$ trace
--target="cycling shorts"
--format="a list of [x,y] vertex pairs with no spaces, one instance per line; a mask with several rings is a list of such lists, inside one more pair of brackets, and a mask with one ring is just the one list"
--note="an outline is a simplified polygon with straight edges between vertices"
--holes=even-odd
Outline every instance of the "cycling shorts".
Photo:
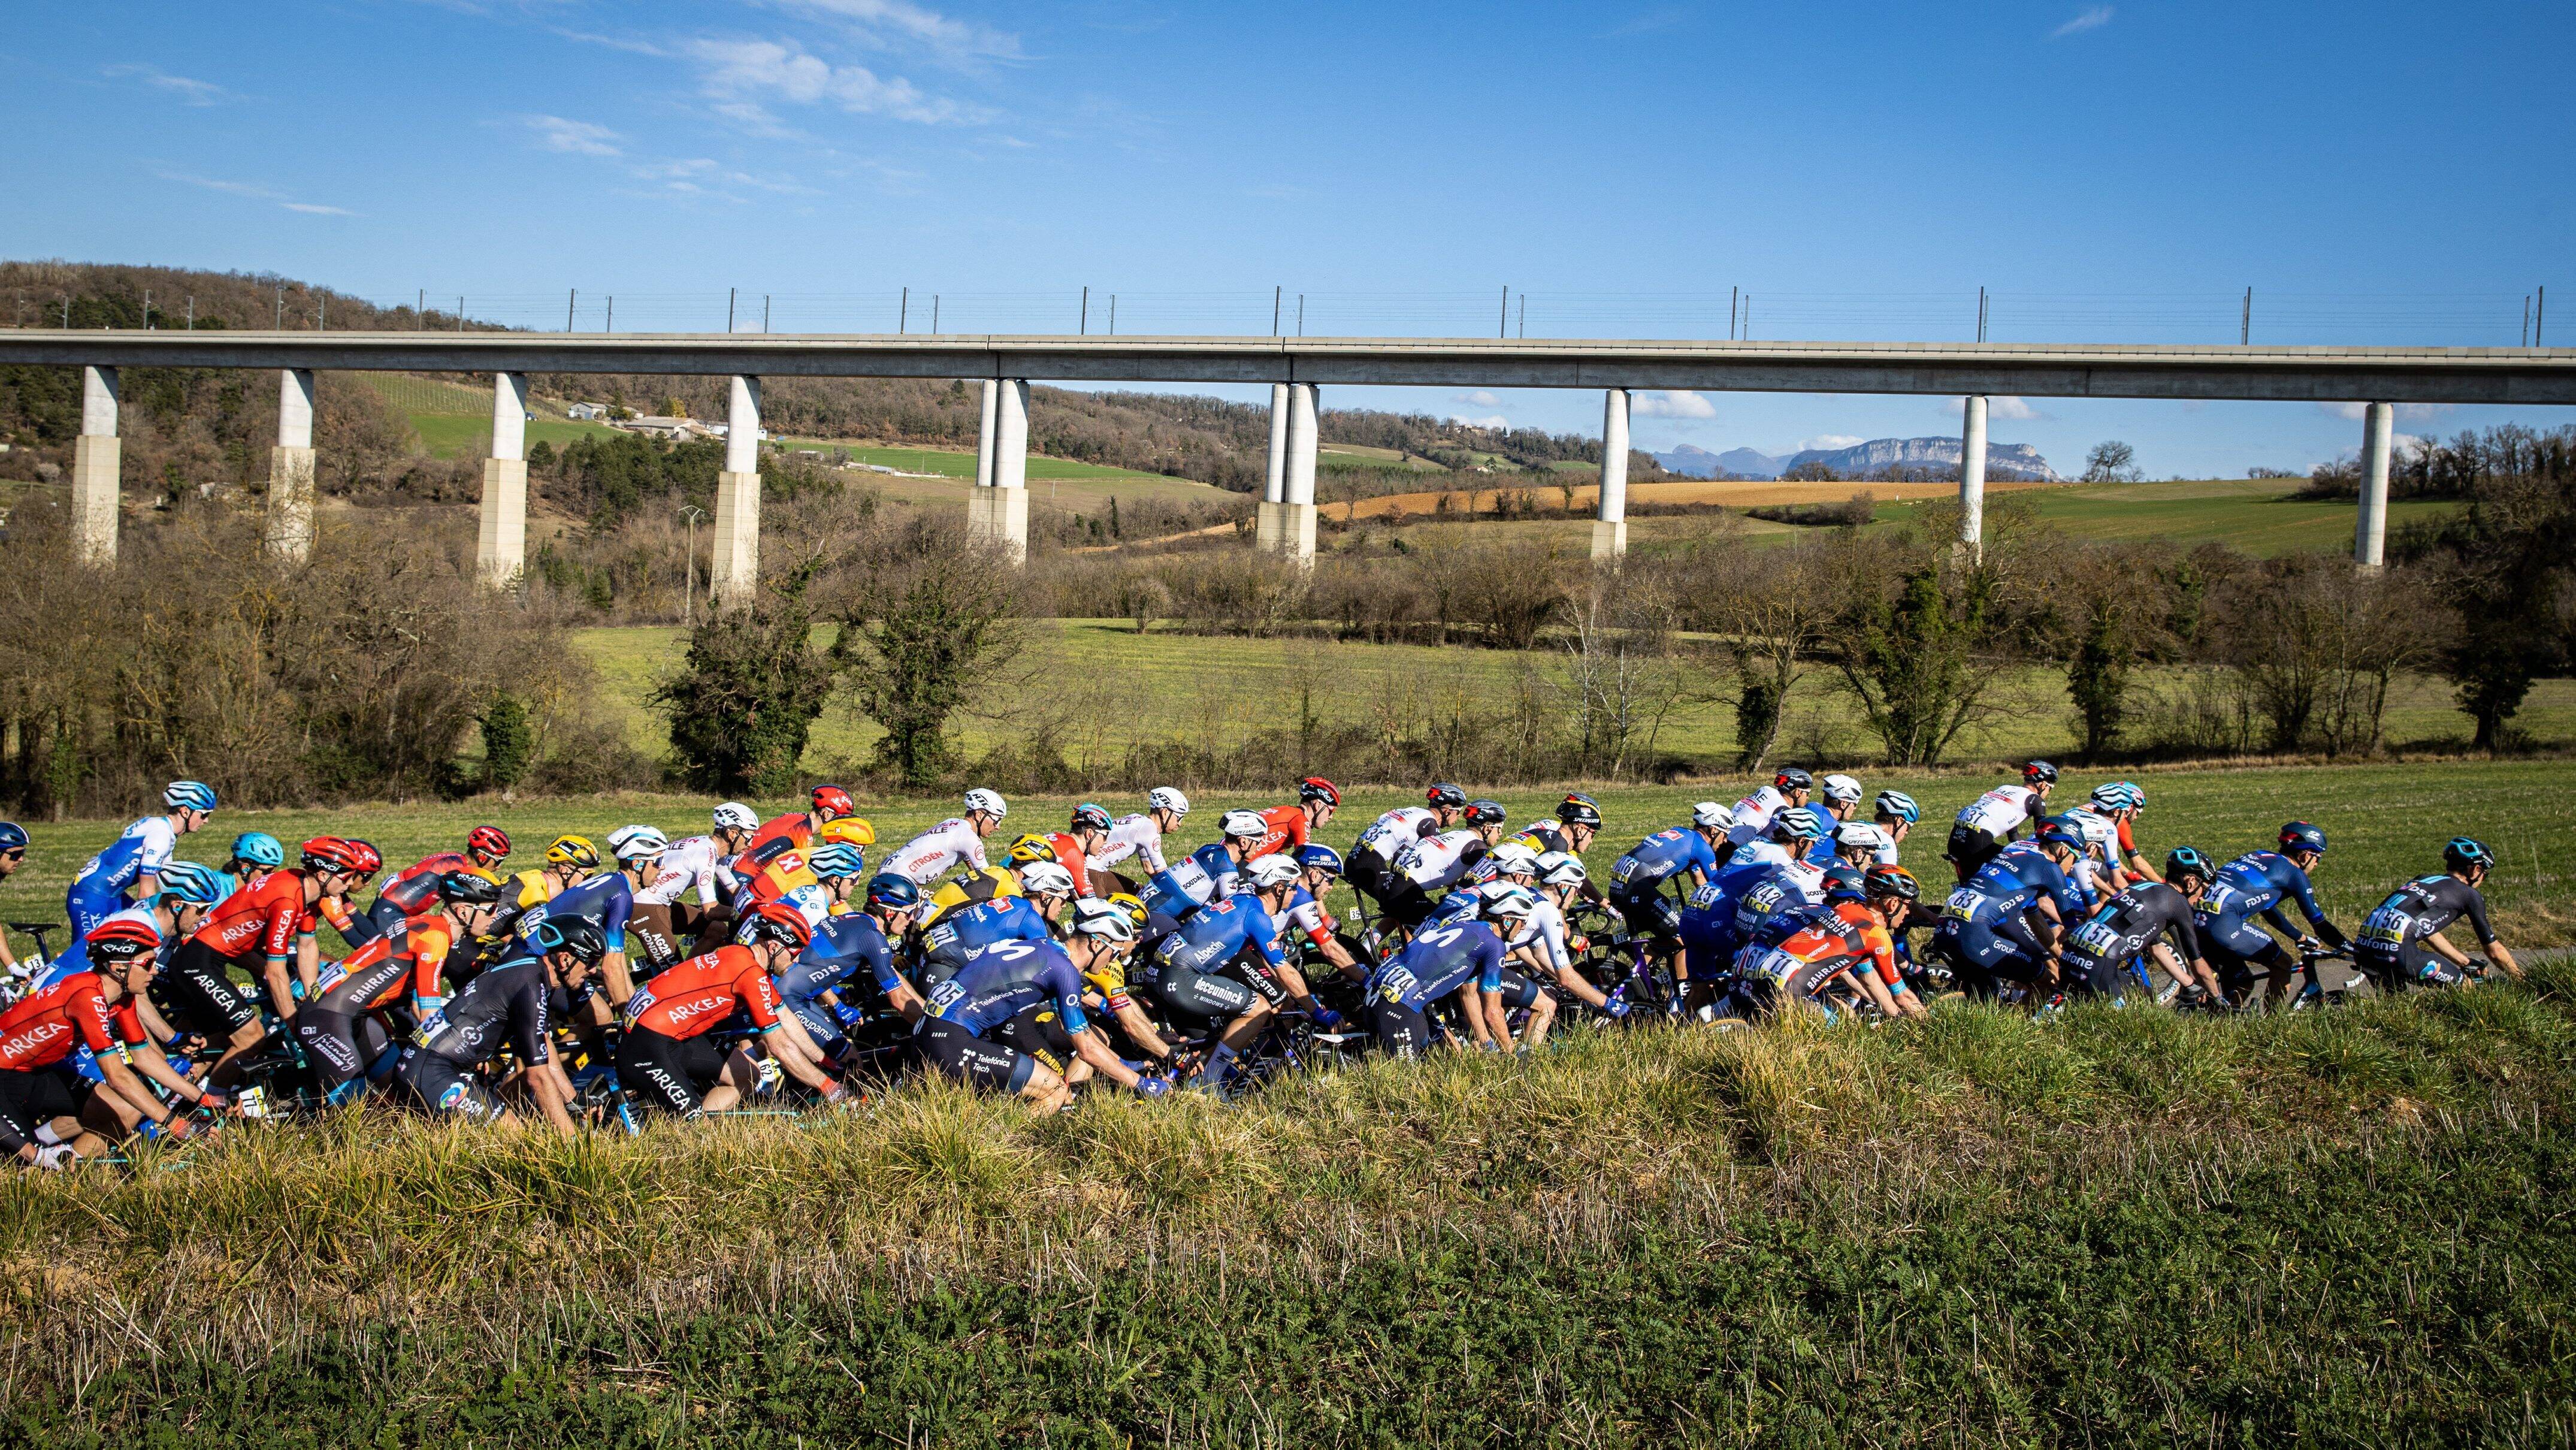
[[301,1007],[293,1023],[296,1040],[303,1049],[321,1087],[326,1093],[365,1074],[369,1065],[390,1045],[391,1038],[373,1016],[355,1017],[308,1002]]
[[2107,959],[2083,953],[2070,953],[2062,958],[2062,978],[2069,993],[2123,1000],[2139,980],[2130,969],[2129,959]]
[[2382,993],[2392,993],[2416,986],[2455,986],[2469,979],[2469,974],[2418,941],[2405,943],[2392,951],[2374,944],[2355,944],[2354,964]]
[[1192,1023],[1233,1020],[1249,1010],[1262,998],[1247,985],[1233,976],[1221,973],[1199,973],[1188,968],[1150,964],[1139,974],[1155,1002]]
[[107,887],[98,881],[75,882],[69,889],[66,898],[66,914],[69,919],[72,941],[77,942],[109,917],[129,908],[134,904],[121,889]]
[[1387,877],[1388,889],[1378,897],[1382,912],[1388,919],[1408,928],[1418,927],[1437,908],[1437,901],[1418,884],[1391,871]]
[[179,946],[169,967],[153,976],[148,992],[154,1006],[174,1029],[220,1043],[246,1025],[258,1021],[261,1013],[255,1001],[234,987],[227,973],[227,962],[209,946],[192,938]]
[[994,1040],[1042,1063],[1062,1076],[1076,1055],[1073,1039],[1063,1024],[1060,1012],[1053,1003],[1040,1003],[1024,1008],[994,1031]]
[[1222,967],[1210,975],[1219,976],[1244,986],[1274,1008],[1284,1005],[1290,997],[1284,982],[1257,949],[1247,945]]
[[1773,1001],[1815,996],[1836,978],[1869,963],[1865,956],[1837,955],[1814,961],[1805,961],[1777,947],[1748,949],[1740,958],[1747,998],[1758,1005]]
[[958,1024],[939,1017],[924,1018],[915,1038],[924,1059],[934,1070],[969,1086],[1017,1094],[1025,1089],[1033,1076],[1038,1060],[1004,1043],[985,1041]]
[[1502,968],[1499,974],[1500,982],[1499,998],[1506,1010],[1527,1010],[1536,1006],[1541,990],[1536,983],[1509,968]]
[[2002,851],[2005,842],[1987,831],[1965,822],[1958,822],[1951,831],[1943,854],[1959,868],[1960,879],[1965,880]]
[[1379,1049],[1400,1057],[1414,1057],[1428,1050],[1432,1043],[1432,1031],[1428,1017],[1422,1010],[1387,1001],[1382,998],[1372,998],[1369,1004],[1370,1028]]
[[2230,916],[2201,920],[2199,930],[2207,958],[2215,965],[2285,969],[2296,965],[2296,961],[2284,950],[2278,939],[2250,918]]
[[476,1122],[493,1121],[507,1109],[490,1088],[469,1070],[439,1053],[416,1048],[407,1050],[395,1076],[420,1106],[434,1115],[454,1114]]
[[0,1139],[12,1153],[17,1143],[33,1141],[37,1128],[58,1118],[77,1118],[95,1094],[96,1085],[85,1080],[66,1063],[30,1070],[0,1070]]
[[1673,900],[1659,891],[1650,888],[1637,894],[1613,896],[1609,904],[1620,913],[1634,933],[1662,940],[1669,939],[1677,941],[1680,923],[1680,910]]
[[787,999],[780,1004],[787,1013],[794,1015],[816,1045],[827,1057],[835,1055],[846,1038],[846,1032],[829,1006],[818,999]]
[[926,999],[941,985],[951,980],[967,965],[970,949],[950,939],[922,955],[919,966],[919,984],[922,993]]
[[705,1096],[721,1078],[726,1054],[704,1035],[685,1039],[674,1039],[646,1026],[627,1029],[617,1052],[616,1063],[621,1085],[638,1109],[671,1113],[688,1120],[702,1115]]
[[1344,878],[1356,892],[1368,900],[1383,904],[1403,880],[1395,876],[1386,860],[1372,848],[1357,848],[1345,858]]

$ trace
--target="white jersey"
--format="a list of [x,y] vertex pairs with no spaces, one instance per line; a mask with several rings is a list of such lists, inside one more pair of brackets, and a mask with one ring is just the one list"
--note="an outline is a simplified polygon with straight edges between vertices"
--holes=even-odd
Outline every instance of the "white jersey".
[[889,873],[901,875],[925,887],[961,865],[982,869],[988,866],[982,836],[963,818],[949,818],[917,836],[887,858],[882,869]]
[[711,835],[696,835],[673,842],[659,859],[659,872],[653,884],[634,895],[636,905],[675,905],[683,894],[694,891],[699,906],[713,906],[720,898],[719,892],[728,897],[737,882],[720,847]]
[[1438,820],[1434,812],[1424,807],[1404,806],[1389,811],[1379,817],[1358,836],[1355,848],[1371,850],[1389,864],[1405,846],[1421,838]]
[[1999,840],[2029,821],[2044,804],[2035,789],[2021,785],[2005,785],[1986,792],[1957,814],[1956,824],[1969,826]]
[[135,880],[145,876],[157,877],[175,855],[176,829],[167,815],[152,815],[132,821],[109,846],[87,861],[74,878],[75,885],[105,870],[118,879],[114,884],[121,890],[131,886]]
[[1428,893],[1444,888],[1462,878],[1468,869],[1465,859],[1470,847],[1484,845],[1482,836],[1474,829],[1462,827],[1419,839],[1402,847],[1389,863],[1396,872]]
[[1301,934],[1320,945],[1331,938],[1331,925],[1319,900],[1301,888],[1293,893],[1284,909],[1270,914],[1275,932],[1283,944],[1290,940],[1293,934]]
[[1789,805],[1785,795],[1773,785],[1765,785],[1735,804],[1733,810],[1733,823],[1727,837],[1730,843],[1738,845],[1767,835],[1777,812]]
[[1786,868],[1801,864],[1803,856],[1793,854],[1785,844],[1765,839],[1748,841],[1739,846],[1721,869],[1726,869],[1755,864]]
[[2117,822],[2084,806],[2077,806],[2066,813],[2067,820],[2077,828],[2086,842],[2086,858],[2105,866],[2120,865]]
[[1103,848],[1087,856],[1087,863],[1090,867],[1106,869],[1132,858],[1141,858],[1149,874],[1167,869],[1161,845],[1163,833],[1150,813],[1136,813],[1114,821]]
[[1549,970],[1560,972],[1570,969],[1572,962],[1564,917],[1556,902],[1543,897],[1525,919],[1520,929],[1507,940],[1507,947],[1514,950],[1530,947]]

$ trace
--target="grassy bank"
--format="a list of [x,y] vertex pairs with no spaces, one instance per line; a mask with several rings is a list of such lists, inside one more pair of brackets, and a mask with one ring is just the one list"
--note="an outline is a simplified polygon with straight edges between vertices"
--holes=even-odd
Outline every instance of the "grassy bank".
[[2575,972],[2552,966],[2533,987],[2417,997],[2318,1016],[2225,1022],[2092,1009],[2047,1024],[1966,1007],[1902,1029],[1586,1034],[1535,1060],[1379,1064],[1235,1105],[1099,1099],[1045,1124],[952,1091],[903,1091],[826,1122],[761,1119],[566,1144],[434,1130],[369,1114],[145,1159],[130,1178],[0,1179],[0,1442],[46,1446],[211,1437],[283,1444],[914,1443],[946,1445],[1680,1443],[1850,1444],[2563,1442],[2576,1428],[2567,1313],[2576,1282],[2576,1229],[2559,1209],[2576,1170],[2568,1123]]

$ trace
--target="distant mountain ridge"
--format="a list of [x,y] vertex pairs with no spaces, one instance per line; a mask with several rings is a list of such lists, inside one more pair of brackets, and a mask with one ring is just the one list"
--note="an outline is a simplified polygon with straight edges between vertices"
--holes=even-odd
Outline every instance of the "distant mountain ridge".
[[[1946,470],[1955,474],[1963,455],[1963,443],[1958,437],[1881,438],[1838,449],[1807,449],[1784,455],[1771,455],[1743,447],[1716,454],[1688,443],[1652,456],[1669,472],[1695,478],[1730,476],[1751,479],[1774,479],[1803,464],[1820,464],[1840,476],[1857,478],[1898,469]],[[2066,482],[2032,445],[1988,443],[1987,470],[1989,478]]]

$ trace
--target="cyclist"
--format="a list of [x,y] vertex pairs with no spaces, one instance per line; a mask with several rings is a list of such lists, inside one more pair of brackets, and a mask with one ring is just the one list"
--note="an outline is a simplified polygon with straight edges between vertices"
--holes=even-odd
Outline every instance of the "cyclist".
[[[2291,975],[2302,969],[2254,919],[2259,916],[2298,942],[2303,951],[2319,946],[2341,949],[2347,940],[2318,904],[2309,875],[2324,857],[2327,843],[2324,830],[2304,821],[2285,823],[2278,836],[2278,849],[2248,852],[2223,866],[2197,906],[2196,920],[2206,951],[2235,1000],[2245,1002],[2255,966],[2267,972],[2266,1004],[2277,1004],[2286,992]],[[2301,933],[2289,922],[2284,906],[2294,900],[2322,943]]]
[[828,1060],[841,1061],[847,1056],[847,1032],[865,1018],[846,998],[853,982],[872,986],[887,1008],[916,1024],[925,1011],[922,998],[896,968],[893,947],[903,939],[923,901],[918,888],[907,877],[881,872],[866,883],[862,910],[828,918],[815,932],[806,950],[778,977],[783,1005],[795,1015]]
[[1913,797],[1903,792],[1891,789],[1880,792],[1873,802],[1873,822],[1887,837],[1891,847],[1900,847],[1920,818],[1920,807]]
[[2037,837],[2007,846],[1949,894],[1936,930],[1935,949],[1951,962],[1963,991],[1990,999],[1998,994],[2000,982],[2009,981],[2034,992],[2057,983],[2060,926],[2084,915],[2083,899],[2065,870],[2083,848],[2081,838],[2053,823],[2042,827]]
[[581,884],[603,864],[597,846],[585,836],[566,834],[551,841],[540,866],[519,872],[504,880],[506,906],[521,912],[542,904]]
[[2491,927],[2481,886],[2497,861],[2492,851],[2478,840],[2464,836],[2451,839],[2444,848],[2445,873],[2415,878],[2394,890],[2365,920],[2354,943],[2356,964],[2383,993],[2414,985],[2457,985],[2470,979],[2472,964],[2466,952],[2448,940],[2446,930],[2462,918],[2469,922],[2487,959],[2519,981],[2525,973]]
[[1161,841],[1189,814],[1190,804],[1184,793],[1172,787],[1156,787],[1148,793],[1148,810],[1119,818],[1112,825],[1105,845],[1089,853],[1088,864],[1097,877],[1094,884],[1110,893],[1136,891],[1140,880],[1112,869],[1133,859],[1147,876],[1167,868]]
[[397,1078],[422,1107],[435,1114],[454,1114],[472,1121],[514,1126],[517,1118],[477,1073],[506,1047],[514,1052],[519,1073],[544,1116],[563,1135],[577,1131],[570,1109],[575,1093],[555,1054],[551,1024],[558,994],[577,991],[608,951],[606,940],[589,918],[569,916],[542,921],[525,937],[514,941],[509,957],[469,981],[442,1012],[425,1021],[396,1069]]
[[1423,923],[1451,887],[1465,880],[1486,854],[1501,842],[1507,817],[1501,804],[1480,798],[1470,802],[1460,817],[1461,825],[1402,844],[1391,859],[1393,890],[1380,903],[1386,918],[1409,928]]
[[1025,832],[1013,840],[1005,850],[1003,865],[967,867],[957,878],[940,886],[931,895],[922,920],[925,927],[935,923],[945,915],[970,905],[1022,893],[1021,877],[1027,868],[1038,863],[1058,864],[1054,846],[1049,836]]
[[2075,808],[2086,815],[2108,820],[2113,826],[2111,842],[2100,852],[2106,863],[2118,871],[2122,884],[2157,876],[2153,866],[2134,842],[2133,825],[2142,812],[2145,797],[2142,788],[2131,782],[2119,781],[2095,787],[2084,806]]
[[254,887],[229,894],[174,951],[169,968],[152,981],[150,1004],[174,1028],[227,1046],[207,1078],[219,1090],[231,1087],[237,1062],[265,1036],[258,1004],[232,987],[227,969],[261,960],[258,975],[280,1020],[291,1021],[297,1009],[299,984],[308,990],[319,982],[313,933],[322,918],[360,947],[375,939],[373,932],[360,933],[348,900],[382,864],[380,854],[364,843],[324,835],[304,842],[298,867],[271,872]]
[[1991,788],[1958,812],[1944,854],[1953,864],[1958,880],[1964,883],[2011,841],[2023,825],[2038,818],[2059,776],[2057,768],[2045,761],[2032,761],[2023,766],[2023,782]]
[[512,852],[512,843],[506,832],[497,826],[487,824],[476,826],[469,831],[465,852],[475,867],[498,877],[501,865]]
[[443,851],[427,856],[393,876],[380,889],[375,901],[367,908],[366,916],[376,929],[388,936],[399,936],[408,918],[433,905],[444,877],[451,872],[487,872],[468,851]]
[[1576,896],[1592,892],[1588,871],[1579,857],[1564,851],[1551,851],[1536,860],[1537,903],[1506,943],[1517,959],[1553,983],[1559,992],[1572,995],[1613,1019],[1627,1016],[1631,1008],[1623,996],[1604,994],[1575,967],[1575,956],[1589,949],[1587,940],[1571,932],[1567,915]]
[[934,992],[916,1037],[924,1057],[940,1072],[966,1084],[1019,1094],[1038,1116],[1060,1111],[1070,1099],[1071,1082],[1031,1054],[996,1037],[1027,1009],[1051,1010],[1080,1065],[1150,1098],[1165,1095],[1171,1084],[1127,1067],[1099,1036],[1084,1009],[1085,972],[1136,939],[1129,914],[1105,903],[1087,903],[1066,943],[1013,941],[996,943],[975,954],[964,969]]
[[[28,832],[14,822],[0,821],[0,884],[23,866],[29,844]],[[0,933],[0,971],[14,974],[18,963],[7,942],[5,931]]]
[[659,862],[670,843],[665,833],[651,825],[637,824],[619,828],[608,836],[609,850],[618,867],[588,879],[525,911],[516,922],[517,951],[530,951],[536,928],[545,921],[580,918],[597,926],[606,944],[605,955],[596,963],[601,977],[601,991],[609,1008],[622,1007],[636,990],[626,953],[626,928],[635,913],[636,892],[650,887],[658,880]]
[[1157,941],[1138,975],[1159,1002],[1188,1021],[1228,1023],[1192,1086],[1218,1086],[1238,1054],[1265,1028],[1274,1012],[1294,995],[1320,1022],[1339,1020],[1313,1001],[1300,976],[1291,990],[1291,973],[1273,925],[1303,873],[1297,863],[1283,856],[1268,856],[1251,863],[1245,871],[1245,890],[1203,903]]
[[981,869],[988,866],[984,843],[1008,813],[1007,804],[998,793],[977,787],[964,793],[964,815],[945,820],[917,836],[886,859],[883,869],[906,876],[925,888],[959,864]]
[[[176,1141],[193,1137],[195,1130],[177,1107],[164,1107],[133,1066],[128,1050],[147,1039],[132,1005],[151,980],[161,939],[149,926],[129,919],[100,924],[85,936],[86,968],[55,978],[0,1012],[0,1153],[27,1165],[61,1169],[76,1159],[103,1155],[110,1143],[79,1121],[97,1097],[97,1089],[72,1066],[75,1050],[85,1048],[95,1057],[104,1085]],[[74,1125],[67,1136],[61,1126],[67,1119]]]
[[1506,886],[1488,895],[1481,893],[1478,916],[1418,930],[1402,951],[1374,969],[1365,987],[1372,1032],[1381,1050],[1408,1059],[1428,1050],[1433,1040],[1429,1011],[1440,1000],[1459,993],[1472,1040],[1492,1051],[1509,1041],[1508,1025],[1496,1002],[1502,990],[1506,947],[1494,923],[1517,926],[1536,905],[1536,897],[1524,889]]
[[1119,890],[1113,877],[1104,891],[1098,878],[1108,873],[1094,871],[1092,862],[1094,855],[1107,844],[1114,822],[1105,808],[1086,802],[1076,806],[1071,814],[1066,831],[1048,834],[1044,839],[1053,847],[1055,861],[1066,868],[1074,880],[1077,893],[1083,896],[1106,896]]
[[1345,862],[1345,877],[1360,896],[1381,906],[1404,886],[1403,879],[1393,871],[1393,860],[1407,845],[1452,829],[1471,804],[1462,789],[1452,784],[1436,783],[1426,789],[1424,806],[1401,806],[1385,812],[1364,829]]
[[1874,822],[1852,822],[1841,824],[1833,833],[1832,841],[1836,861],[1863,870],[1872,865],[1893,865],[1899,863],[1900,857],[1896,841],[1883,826]]
[[933,991],[961,970],[977,951],[1004,940],[1046,941],[1052,939],[1054,923],[1075,895],[1073,878],[1061,865],[1050,860],[1035,860],[1019,869],[1019,892],[963,905],[931,916],[922,934],[922,952],[919,973],[924,992]]
[[1324,777],[1310,776],[1300,780],[1298,805],[1265,808],[1258,813],[1268,829],[1252,846],[1250,856],[1281,854],[1293,856],[1334,817],[1340,802],[1338,787]]
[[1185,919],[1210,902],[1229,899],[1240,889],[1240,877],[1245,864],[1253,859],[1252,847],[1269,834],[1269,823],[1257,812],[1237,809],[1224,812],[1219,821],[1220,840],[1200,848],[1155,874],[1145,886],[1144,897],[1151,912],[1176,922]]
[[1818,799],[1803,808],[1817,826],[1817,834],[1808,848],[1808,859],[1820,869],[1832,865],[1837,858],[1838,832],[1847,823],[1853,822],[1864,794],[1861,782],[1847,774],[1828,774],[1820,783]]
[[662,854],[655,882],[636,893],[633,929],[645,956],[656,970],[693,953],[720,944],[709,939],[729,917],[729,901],[739,881],[729,864],[745,850],[759,823],[749,807],[729,801],[713,809],[711,833],[674,840]]
[[[1653,940],[1655,953],[1669,957],[1678,947],[1679,907],[1661,890],[1667,880],[1681,884],[1685,897],[1705,885],[1718,868],[1717,845],[1735,837],[1737,823],[1730,809],[1714,801],[1696,804],[1689,828],[1669,828],[1648,837],[1614,862],[1608,894],[1610,905],[1622,915],[1635,935]],[[1804,776],[1804,772],[1783,771],[1780,780]],[[1805,785],[1795,787],[1803,800]],[[1760,829],[1768,830],[1767,816]]]
[[1346,868],[1342,856],[1327,845],[1309,844],[1294,854],[1302,871],[1283,908],[1274,918],[1274,929],[1284,941],[1292,932],[1303,937],[1311,951],[1353,981],[1364,980],[1366,972],[1337,935],[1338,922],[1322,903]]
[[159,871],[173,858],[177,839],[205,826],[218,805],[215,790],[199,781],[174,781],[164,790],[166,813],[133,820],[110,845],[85,863],[75,875],[64,899],[72,936],[82,937],[106,918],[159,891]]
[[[1734,963],[1761,923],[1781,912],[1822,904],[1825,893],[1824,872],[1801,856],[1779,852],[1745,859],[1740,848],[1738,858],[1691,893],[1674,929],[1679,945],[1674,955],[1675,1008],[1683,1013],[1713,1015],[1730,988]],[[1813,826],[1803,816],[1785,813],[1775,829]]]
[[1796,863],[1820,870],[1833,859],[1830,853],[1820,862],[1813,847],[1826,840],[1832,828],[1824,813],[1812,807],[1794,807],[1775,813],[1768,830],[1738,845],[1724,863],[1730,867],[1747,864],[1785,866]]
[[1764,785],[1737,803],[1730,814],[1730,844],[1739,845],[1766,832],[1776,814],[1782,810],[1805,805],[1812,791],[1813,777],[1808,771],[1792,767],[1779,770],[1770,784]]
[[[625,1034],[617,1049],[616,1064],[621,1085],[641,1107],[689,1119],[734,1108],[761,1077],[745,1045],[724,1053],[705,1035],[741,1010],[761,1037],[779,1034],[790,1019],[781,1017],[775,973],[788,968],[811,942],[811,931],[800,913],[782,902],[760,905],[738,928],[735,942],[676,965],[639,987],[624,1009]],[[771,1052],[785,1073],[835,1104],[848,1097],[847,1088],[799,1050]]]
[[2131,960],[2150,953],[2195,1001],[2206,1000],[2223,1007],[2227,1003],[2217,977],[2203,955],[2194,915],[2196,901],[2218,872],[2198,850],[2184,846],[2169,854],[2161,880],[2153,874],[2127,883],[2067,934],[2062,962],[2069,991],[2117,999],[2126,995]]
[[1597,803],[1583,793],[1571,793],[1561,801],[1550,818],[1534,821],[1508,839],[1540,855],[1561,852],[1579,856],[1587,851],[1602,822]]
[[[737,874],[747,875],[785,851],[808,852],[816,844],[819,833],[828,823],[856,816],[856,802],[845,787],[825,783],[810,790],[807,809],[788,812],[759,826],[741,853],[747,859],[734,867]],[[871,829],[867,843],[874,841]]]
[[285,858],[283,843],[269,833],[253,831],[240,834],[235,838],[223,870],[231,879],[233,889],[246,889],[256,885],[261,877],[284,866]]
[[[1783,1002],[1822,1007],[1821,996],[1834,983],[1846,979],[1884,1014],[1922,1018],[1927,1010],[1906,985],[1898,968],[1894,933],[1901,932],[1920,897],[1919,883],[1900,866],[1875,866],[1864,873],[1859,900],[1835,899],[1775,946],[1748,949],[1743,978],[1751,1008],[1758,1013],[1776,1011]],[[1833,894],[1847,899],[1849,892],[1839,889]]]
[[373,1015],[398,1006],[407,994],[418,1020],[427,1024],[449,1005],[441,982],[452,951],[487,931],[499,910],[502,887],[483,869],[468,866],[427,879],[433,887],[408,892],[411,905],[400,931],[374,939],[322,978],[319,990],[298,1008],[293,1021],[295,1037],[327,1098],[339,1102],[362,1076],[382,1077],[375,1068],[394,1040]]

